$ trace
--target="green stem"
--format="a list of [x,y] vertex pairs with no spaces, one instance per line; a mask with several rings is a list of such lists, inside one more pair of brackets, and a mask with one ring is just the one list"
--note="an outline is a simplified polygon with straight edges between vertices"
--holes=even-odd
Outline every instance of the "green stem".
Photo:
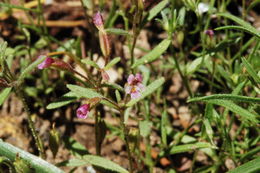
[[100,156],[101,155],[101,151],[100,136],[101,135],[100,132],[99,124],[100,116],[98,111],[95,116],[95,137],[96,143],[95,141],[96,149],[96,154]]
[[126,146],[128,157],[130,169],[130,173],[133,173],[133,160],[132,158],[130,149],[129,144],[129,137],[127,128],[124,122],[124,110],[121,109],[120,112],[120,120],[121,126],[123,129],[123,134],[126,145]]
[[176,67],[179,73],[186,88],[188,92],[190,97],[193,97],[193,94],[189,84],[187,76],[184,75],[180,68],[179,62],[178,61],[176,57],[175,55],[174,57],[173,45],[170,45],[171,54],[172,54]]
[[25,110],[27,114],[29,126],[29,128],[36,143],[37,148],[40,154],[40,157],[44,158],[46,157],[45,154],[43,145],[42,141],[37,133],[33,122],[31,113],[28,105],[25,99],[24,93],[23,93],[20,88],[19,90],[17,87],[15,87],[15,91],[17,95],[21,100],[23,104]]

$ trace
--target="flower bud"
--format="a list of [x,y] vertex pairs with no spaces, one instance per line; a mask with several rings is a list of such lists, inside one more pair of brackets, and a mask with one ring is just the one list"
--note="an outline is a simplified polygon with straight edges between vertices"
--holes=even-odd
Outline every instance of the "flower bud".
[[93,20],[93,22],[98,29],[99,30],[104,30],[104,23],[103,18],[100,12],[99,11],[94,15]]
[[70,64],[67,63],[62,60],[58,59],[55,59],[55,60],[51,66],[55,67],[59,69],[68,71],[73,72],[73,69]]
[[100,46],[102,53],[106,58],[110,56],[110,43],[107,33],[102,31],[99,31],[99,36]]
[[206,30],[203,32],[211,38],[213,38],[214,34],[214,31],[210,29],[208,30]]
[[103,79],[105,81],[109,81],[110,77],[109,76],[105,70],[101,69],[102,80]]

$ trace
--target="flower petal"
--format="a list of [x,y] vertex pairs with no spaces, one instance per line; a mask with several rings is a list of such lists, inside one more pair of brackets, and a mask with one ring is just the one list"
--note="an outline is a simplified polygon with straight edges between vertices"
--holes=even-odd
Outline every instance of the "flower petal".
[[133,84],[134,80],[135,82],[135,77],[132,73],[131,76],[130,74],[127,80],[127,81],[129,85]]
[[125,87],[125,92],[128,94],[130,94],[132,89],[132,86],[128,85]]
[[131,95],[131,99],[135,99],[140,97],[141,95],[142,94],[138,91],[134,92],[132,92]]
[[135,76],[135,80],[138,82],[142,82],[143,79],[141,74],[139,73],[138,72]]
[[141,83],[138,83],[136,87],[137,90],[140,91],[144,91],[145,90],[145,86]]
[[53,62],[54,64],[54,59],[53,59],[49,57],[47,57],[43,62],[38,65],[38,69],[42,69],[47,68],[52,65]]
[[81,119],[84,119],[88,117],[89,110],[90,108],[90,104],[84,104],[82,105],[77,109],[76,114],[77,112],[77,117]]

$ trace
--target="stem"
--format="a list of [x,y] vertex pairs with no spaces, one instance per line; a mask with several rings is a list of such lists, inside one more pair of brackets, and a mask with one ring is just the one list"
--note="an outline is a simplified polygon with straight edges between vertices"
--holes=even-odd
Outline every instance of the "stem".
[[133,160],[131,154],[130,148],[129,145],[129,137],[128,133],[127,128],[124,122],[124,110],[121,109],[120,112],[120,120],[121,126],[123,129],[123,134],[126,145],[126,146],[128,157],[130,169],[130,173],[133,173]]
[[193,94],[189,84],[188,81],[187,77],[183,74],[181,70],[177,59],[175,55],[174,57],[173,48],[173,47],[174,46],[170,45],[170,49],[173,56],[174,61],[177,69],[179,73],[186,88],[188,92],[190,97],[193,97]]
[[96,149],[96,154],[100,156],[101,155],[101,151],[100,136],[100,131],[99,124],[100,116],[98,111],[95,116],[95,137],[96,143],[95,141]]
[[33,137],[36,143],[37,148],[40,154],[41,159],[46,157],[45,154],[43,145],[42,141],[37,133],[33,122],[31,113],[28,105],[25,99],[24,93],[19,89],[16,87],[15,86],[15,91],[18,96],[21,100],[23,104],[24,108],[27,113],[28,120],[29,126],[29,130],[30,128]]

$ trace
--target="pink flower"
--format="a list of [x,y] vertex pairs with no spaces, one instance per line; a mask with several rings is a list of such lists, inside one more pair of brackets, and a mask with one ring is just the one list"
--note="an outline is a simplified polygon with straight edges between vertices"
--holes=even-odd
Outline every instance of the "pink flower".
[[43,62],[38,65],[38,69],[42,69],[50,67],[55,61],[53,61],[55,60],[49,57],[47,57]]
[[205,30],[204,33],[210,37],[212,38],[214,35],[214,31],[210,29],[209,30]]
[[131,98],[132,99],[139,98],[141,95],[141,93],[144,89],[144,85],[142,83],[142,75],[139,73],[138,73],[134,76],[133,74],[129,75],[128,79],[127,80],[127,84],[125,88],[125,92],[128,94],[130,94]]
[[90,104],[84,104],[82,105],[77,109],[76,114],[77,112],[77,117],[81,119],[86,119],[88,116],[90,108]]

